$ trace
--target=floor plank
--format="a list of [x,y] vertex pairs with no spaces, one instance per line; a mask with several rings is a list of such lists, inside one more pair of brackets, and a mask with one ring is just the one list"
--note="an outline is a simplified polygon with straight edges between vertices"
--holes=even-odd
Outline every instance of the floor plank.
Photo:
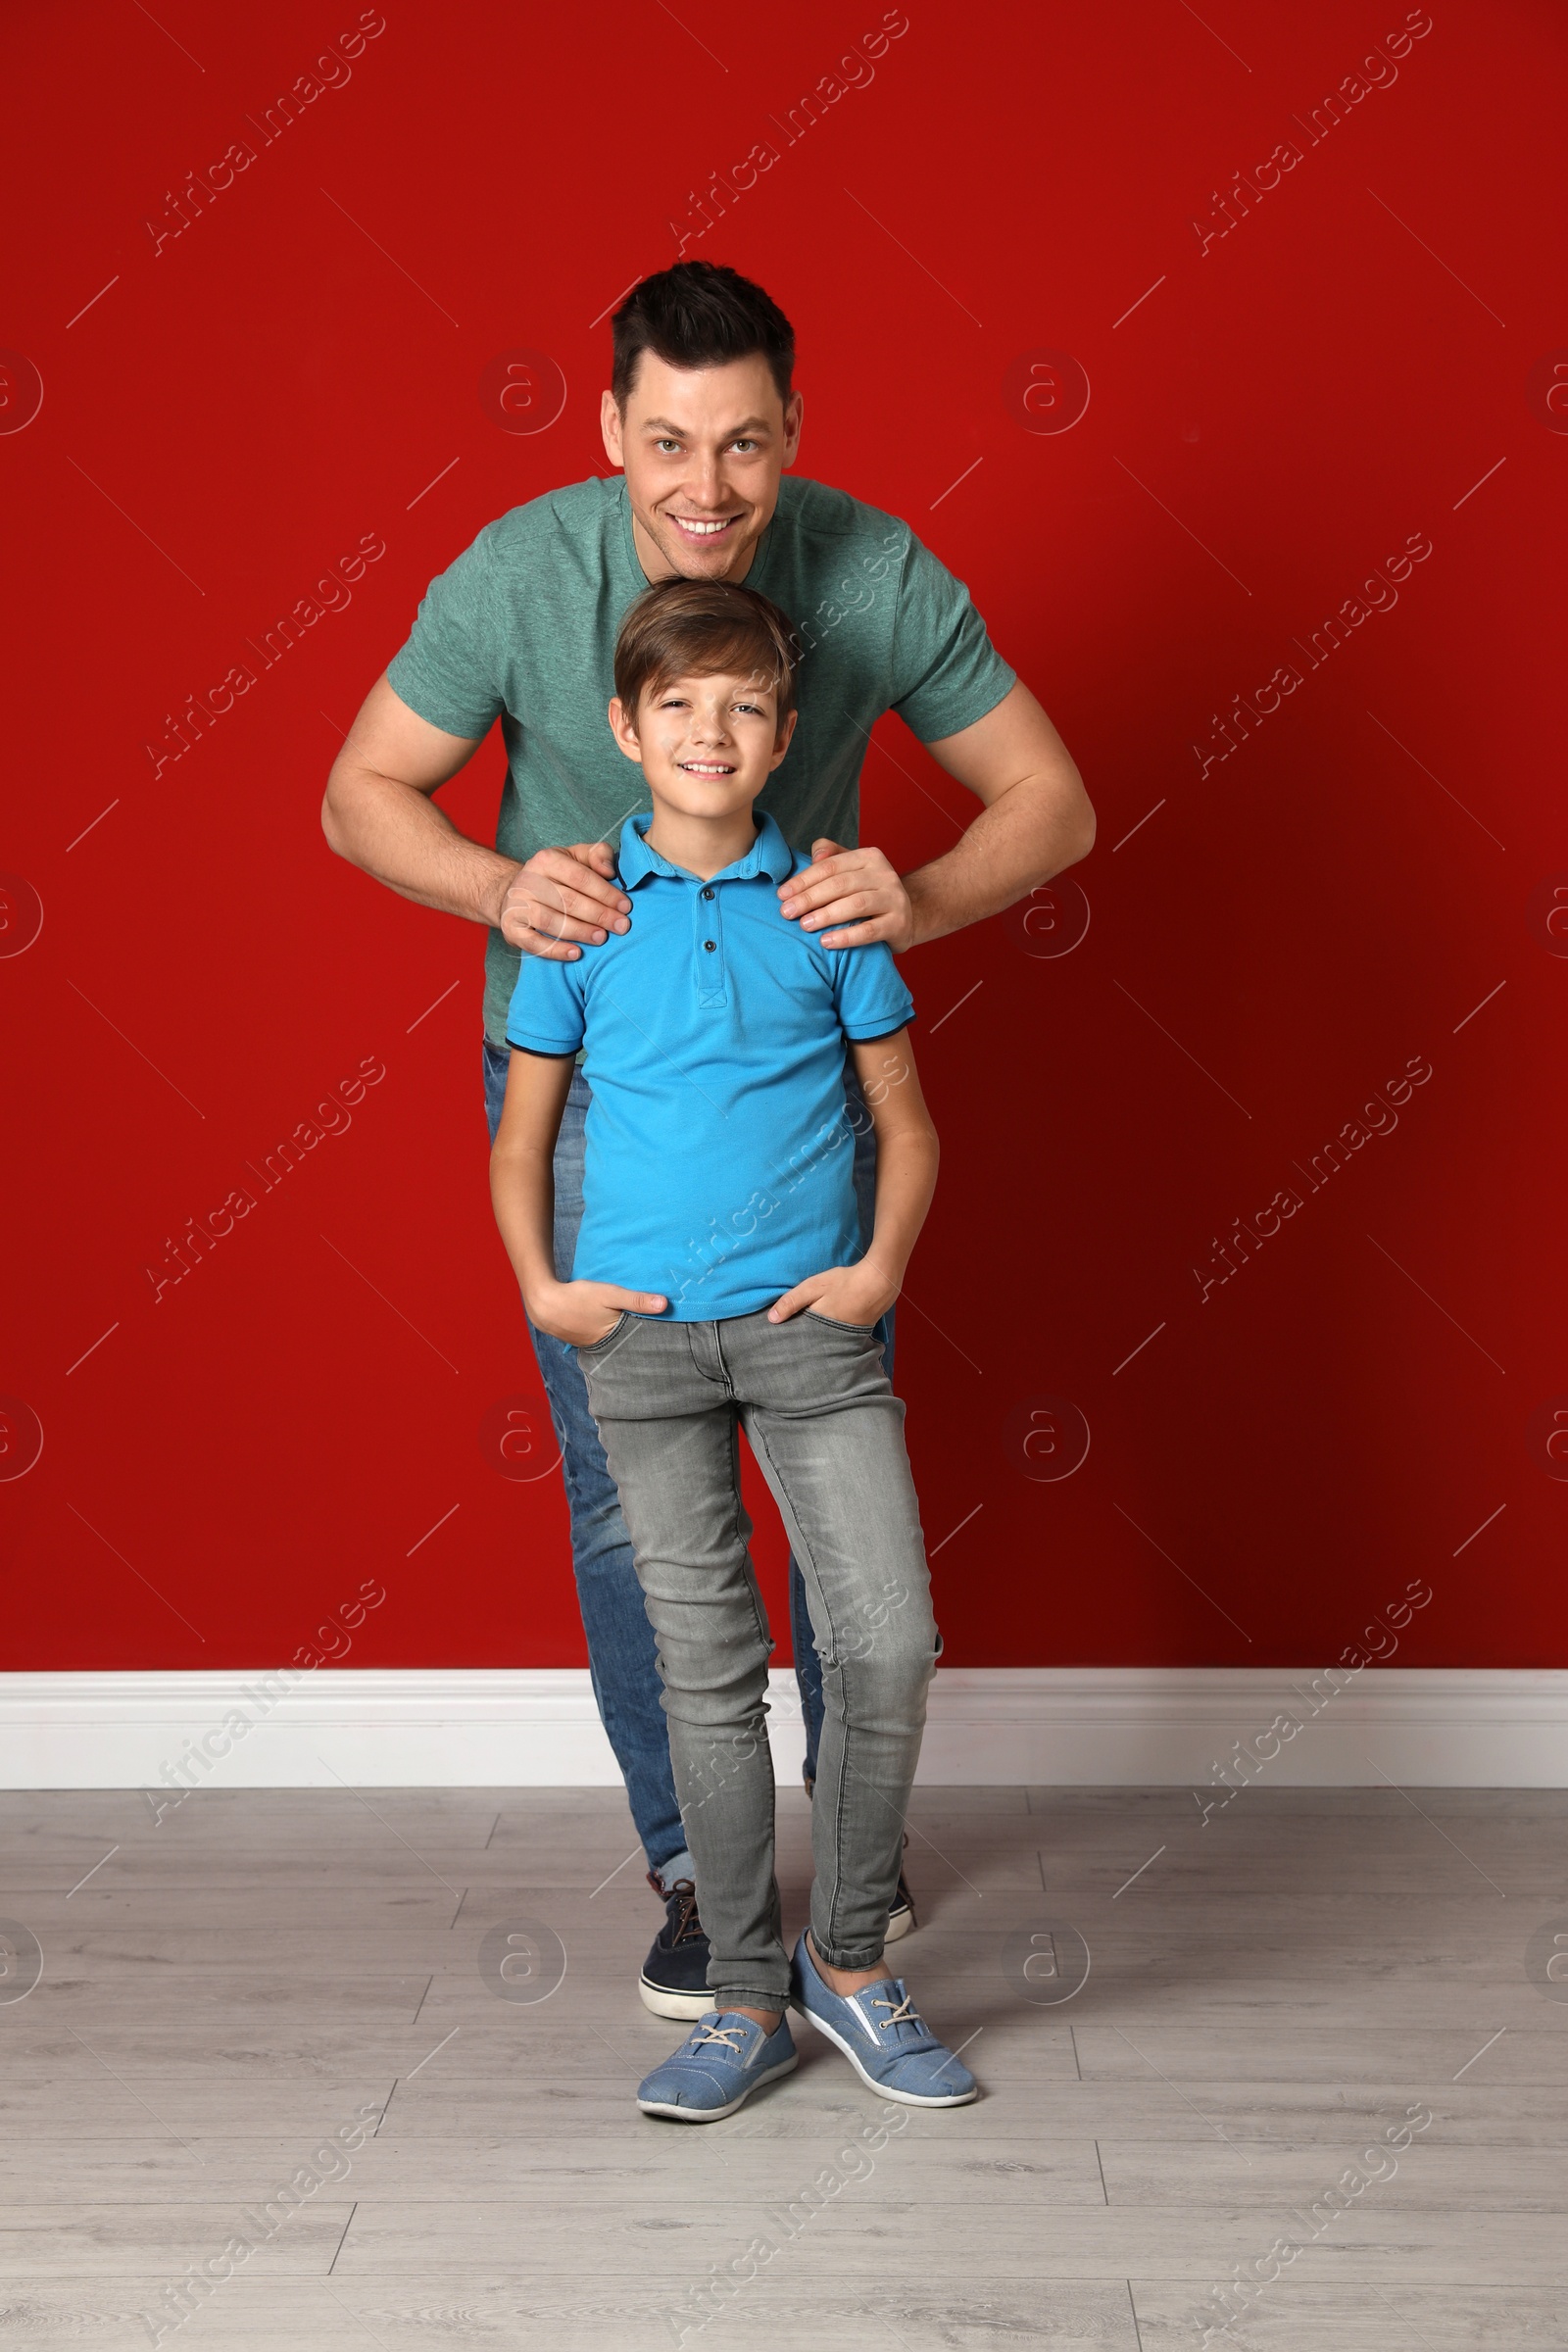
[[[659,1921],[619,1789],[195,1790],[161,1815],[133,1790],[0,1793],[0,1912],[38,1936],[45,1974],[27,1997],[0,2007],[0,2346],[103,2352],[148,2343],[178,2280],[250,2230],[255,2250],[200,2303],[201,2341],[241,2352],[493,2347],[606,2352],[680,2340],[705,2352],[1200,2352],[1220,2292],[1293,2230],[1298,2247],[1225,2330],[1230,2352],[1568,2352],[1568,2005],[1526,1969],[1530,1937],[1568,1918],[1568,1790],[1272,1789],[1260,1784],[1207,1816],[1187,1789],[918,1789],[906,1857],[922,1926],[895,1954],[931,2021],[967,2047],[986,2095],[967,2110],[908,2115],[868,2165],[852,2153],[879,2105],[823,2040],[802,2028],[800,2070],[722,2125],[687,2132],[637,2115],[636,2082],[680,2036],[636,2001],[635,1973]],[[501,2001],[480,1967],[485,1936],[525,1920],[559,1940],[566,1969],[544,2001]],[[787,1920],[798,1926],[809,1897],[811,1814],[803,1790],[779,1791],[779,1875]],[[1080,1936],[1092,1965],[1067,2000],[1021,1968],[1043,1935],[1068,1971]],[[1391,2170],[1368,2156],[1413,2108],[1431,2117]],[[773,2250],[730,2297],[704,2292],[759,2237]]]

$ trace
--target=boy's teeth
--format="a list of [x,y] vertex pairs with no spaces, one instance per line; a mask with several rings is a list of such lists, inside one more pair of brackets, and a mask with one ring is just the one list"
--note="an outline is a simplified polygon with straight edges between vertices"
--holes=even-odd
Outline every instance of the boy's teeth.
[[722,518],[716,521],[705,522],[685,517],[677,516],[676,518],[684,529],[704,534],[711,534],[725,527],[729,518]]

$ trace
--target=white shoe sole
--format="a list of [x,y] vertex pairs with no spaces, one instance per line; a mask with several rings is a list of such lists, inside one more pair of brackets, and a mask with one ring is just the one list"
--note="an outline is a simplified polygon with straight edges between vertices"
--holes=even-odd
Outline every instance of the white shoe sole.
[[912,1930],[916,1924],[912,1909],[906,1907],[894,1912],[890,1915],[885,1933],[885,1941],[899,1940]]
[[724,2119],[738,2110],[756,2090],[795,2070],[799,2062],[798,2053],[794,2053],[785,2061],[759,2074],[734,2100],[721,2108],[698,2109],[672,2102],[653,2101],[638,2097],[637,2106],[645,2113],[687,2123],[702,2124]]
[[645,2007],[655,2015],[678,2021],[692,2021],[714,2010],[714,1999],[710,1992],[684,1993],[653,1985],[645,1977],[639,1980],[639,1995]]
[[791,2005],[818,2032],[835,2044],[848,2059],[866,2086],[883,2098],[898,2103],[920,2108],[943,2108],[971,2103],[980,2095],[978,2083],[967,2091],[937,2096],[912,2093],[893,2087],[879,2081],[867,2072],[854,2046],[831,2026],[792,1996]]

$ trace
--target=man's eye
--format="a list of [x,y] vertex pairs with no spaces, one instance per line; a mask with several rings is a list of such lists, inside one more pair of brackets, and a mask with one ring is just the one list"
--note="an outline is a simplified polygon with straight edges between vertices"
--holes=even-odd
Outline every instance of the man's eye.
[[735,440],[730,446],[736,450],[748,452],[757,449],[758,443],[753,439],[743,437]]
[[656,448],[662,452],[671,452],[677,450],[680,446],[676,441],[667,437],[662,437],[656,442]]

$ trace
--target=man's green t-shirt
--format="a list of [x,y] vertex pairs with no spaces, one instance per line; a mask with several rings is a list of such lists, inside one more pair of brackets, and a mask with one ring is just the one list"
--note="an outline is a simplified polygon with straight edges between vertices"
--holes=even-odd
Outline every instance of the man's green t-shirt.
[[[636,556],[625,480],[590,478],[528,502],[491,522],[427,589],[409,638],[388,666],[388,680],[402,701],[432,725],[461,737],[482,738],[499,715],[510,764],[497,822],[497,850],[521,861],[543,847],[617,838],[626,815],[652,806],[636,767],[618,751],[608,726],[616,631],[627,607],[649,584]],[[759,799],[793,847],[808,852],[814,837],[857,845],[859,772],[873,721],[893,709],[922,741],[940,740],[975,722],[1004,699],[1016,676],[995,650],[965,589],[900,519],[813,481],[787,475],[744,583],[769,597],[796,625],[806,650],[798,677],[799,719],[790,750]],[[520,954],[492,930],[486,959],[485,1035],[501,1046]]]

